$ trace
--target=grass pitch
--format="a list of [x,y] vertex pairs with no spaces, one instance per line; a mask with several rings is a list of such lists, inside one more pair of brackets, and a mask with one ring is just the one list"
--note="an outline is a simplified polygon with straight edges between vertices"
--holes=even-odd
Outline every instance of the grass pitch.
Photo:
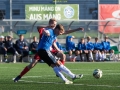
[[[25,75],[23,77],[19,82],[15,83],[14,83],[12,79],[16,77],[26,65],[30,64],[28,63],[15,63],[17,64],[9,63],[0,63],[0,90],[120,90],[120,62],[77,62],[75,63],[67,63],[65,64],[73,73],[78,74],[84,74],[84,76],[82,79],[78,79],[74,81],[73,80],[74,84],[70,85],[65,85],[63,81],[60,78],[56,77],[55,73],[53,72],[52,68],[48,67],[45,63],[39,63],[31,70]],[[103,72],[103,77],[99,79],[95,79],[92,75],[94,69],[98,69],[98,68],[102,70]],[[68,76],[67,78],[70,80],[71,80]]]

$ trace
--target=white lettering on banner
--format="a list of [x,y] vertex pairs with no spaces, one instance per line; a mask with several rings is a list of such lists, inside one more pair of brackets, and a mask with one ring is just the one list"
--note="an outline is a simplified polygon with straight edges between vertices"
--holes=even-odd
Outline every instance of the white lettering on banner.
[[29,11],[41,11],[40,8],[41,7],[29,7]]
[[54,7],[49,7],[45,6],[47,7],[41,7],[41,11],[54,11]]
[[49,20],[50,18],[54,18],[58,20],[61,20],[61,14],[43,14],[43,20]]
[[61,20],[61,14],[54,14],[51,13],[47,14],[30,14],[30,15],[29,19],[32,20],[49,20],[50,18],[54,18],[58,20]]
[[42,20],[42,15],[40,14],[30,14],[30,18],[28,19],[33,20]]
[[61,11],[61,8],[59,7],[55,7],[55,11]]

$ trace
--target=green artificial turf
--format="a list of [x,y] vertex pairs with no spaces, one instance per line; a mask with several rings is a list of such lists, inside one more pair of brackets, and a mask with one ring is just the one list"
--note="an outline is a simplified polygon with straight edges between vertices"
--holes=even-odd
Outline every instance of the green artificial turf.
[[[70,62],[65,64],[73,73],[78,74],[84,74],[84,77],[81,79],[74,80],[72,85],[65,85],[63,81],[60,78],[56,77],[56,76],[52,69],[44,63],[39,63],[25,75],[21,79],[19,82],[15,83],[14,83],[12,79],[16,77],[26,65],[30,64],[28,63],[14,63],[16,64],[10,63],[0,63],[0,90],[120,90],[120,62],[80,62],[72,63]],[[103,71],[103,75],[102,78],[98,79],[95,79],[92,74],[94,69],[98,69],[98,68],[102,70]],[[72,79],[67,76],[67,77],[70,81]]]

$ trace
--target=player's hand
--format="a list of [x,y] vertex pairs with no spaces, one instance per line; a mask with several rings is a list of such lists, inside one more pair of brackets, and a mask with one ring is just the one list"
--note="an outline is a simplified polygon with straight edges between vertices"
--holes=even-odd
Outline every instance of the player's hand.
[[24,47],[24,49],[28,49],[28,47]]
[[7,48],[3,48],[5,49],[6,52],[7,50]]
[[72,38],[75,38],[75,36],[72,36]]
[[84,31],[84,28],[80,27],[80,28],[77,29],[83,31]]

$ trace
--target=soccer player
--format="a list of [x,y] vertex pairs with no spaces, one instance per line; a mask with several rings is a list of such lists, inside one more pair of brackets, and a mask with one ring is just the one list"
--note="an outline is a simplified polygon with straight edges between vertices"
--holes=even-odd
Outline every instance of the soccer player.
[[61,72],[61,71],[63,72],[72,78],[73,80],[78,78],[82,78],[84,76],[82,75],[76,75],[72,73],[69,69],[62,64],[61,63],[60,61],[55,59],[55,58],[52,54],[49,49],[53,42],[56,38],[57,36],[63,34],[64,32],[64,27],[60,24],[58,24],[55,28],[54,30],[50,29],[49,30],[45,30],[45,33],[42,37],[40,42],[38,46],[38,53],[42,60],[44,60],[45,64],[46,63],[53,68],[54,72],[66,83],[64,84],[72,84],[73,82],[68,80],[68,79],[64,77],[64,76]]
[[[34,57],[34,59],[29,65],[25,67],[22,71],[14,80],[14,82],[16,82],[20,79],[21,79],[22,76],[26,74],[29,70],[35,66],[40,59],[40,56],[39,58],[38,53],[36,53]],[[63,63],[64,65],[65,57],[65,53],[64,55],[61,51],[60,53],[60,49],[59,51],[58,48],[57,49],[58,51],[54,53],[57,53],[56,56],[61,58],[62,65]],[[54,19],[50,19],[49,22],[49,26],[45,26],[51,28],[52,27],[53,29],[56,25],[56,20]],[[42,34],[43,36],[45,25],[43,29],[43,26],[38,26],[37,28],[40,36],[40,40],[42,36]],[[79,30],[83,30],[83,28],[78,28],[78,29],[66,31],[64,34],[66,34],[74,32]],[[56,47],[58,46],[54,43],[54,46]],[[54,27],[53,28],[53,26],[54,26]],[[52,49],[52,51],[53,51],[53,50]]]
[[81,39],[78,44],[77,50],[76,51],[76,55],[80,55],[81,62],[82,61],[86,60],[85,59],[83,55],[84,54],[86,54],[86,57],[90,55],[88,55],[88,50],[86,50],[86,46],[84,38],[81,38]]
[[[7,50],[4,44],[4,36],[0,36],[0,54],[3,54],[4,56],[5,61],[7,61],[7,56],[8,58],[7,51]],[[1,60],[1,62],[2,62],[2,61]]]
[[[91,39],[90,35],[89,37],[88,35],[86,45],[86,49],[87,49],[90,56],[90,58],[89,57],[88,55],[87,58],[88,63],[89,61],[93,61],[93,54],[92,54],[94,47],[93,43],[90,41]],[[90,59],[91,58],[91,60]]]
[[5,41],[5,47],[7,51],[7,53],[12,53],[13,55],[13,63],[16,63],[16,54],[19,58],[20,56],[14,47],[14,42],[13,44],[12,37],[11,36],[7,36],[7,41]]
[[104,55],[103,58],[105,59],[106,58],[106,54],[109,53],[110,53],[110,58],[114,56],[114,49],[113,51],[110,47],[110,42],[108,40],[108,36],[105,36],[104,39],[104,41],[102,41],[103,48],[101,49],[104,51]]
[[76,58],[76,56],[74,57],[72,57],[72,55],[75,50],[75,43],[73,41],[74,36],[70,36],[70,35],[66,37],[66,49],[68,50],[70,61],[71,61],[75,62]]
[[102,53],[104,52],[102,51],[103,45],[102,44],[98,42],[98,38],[95,38],[95,42],[93,43],[94,47],[93,53],[95,54],[95,59],[96,61],[100,61],[103,60],[101,52]]

